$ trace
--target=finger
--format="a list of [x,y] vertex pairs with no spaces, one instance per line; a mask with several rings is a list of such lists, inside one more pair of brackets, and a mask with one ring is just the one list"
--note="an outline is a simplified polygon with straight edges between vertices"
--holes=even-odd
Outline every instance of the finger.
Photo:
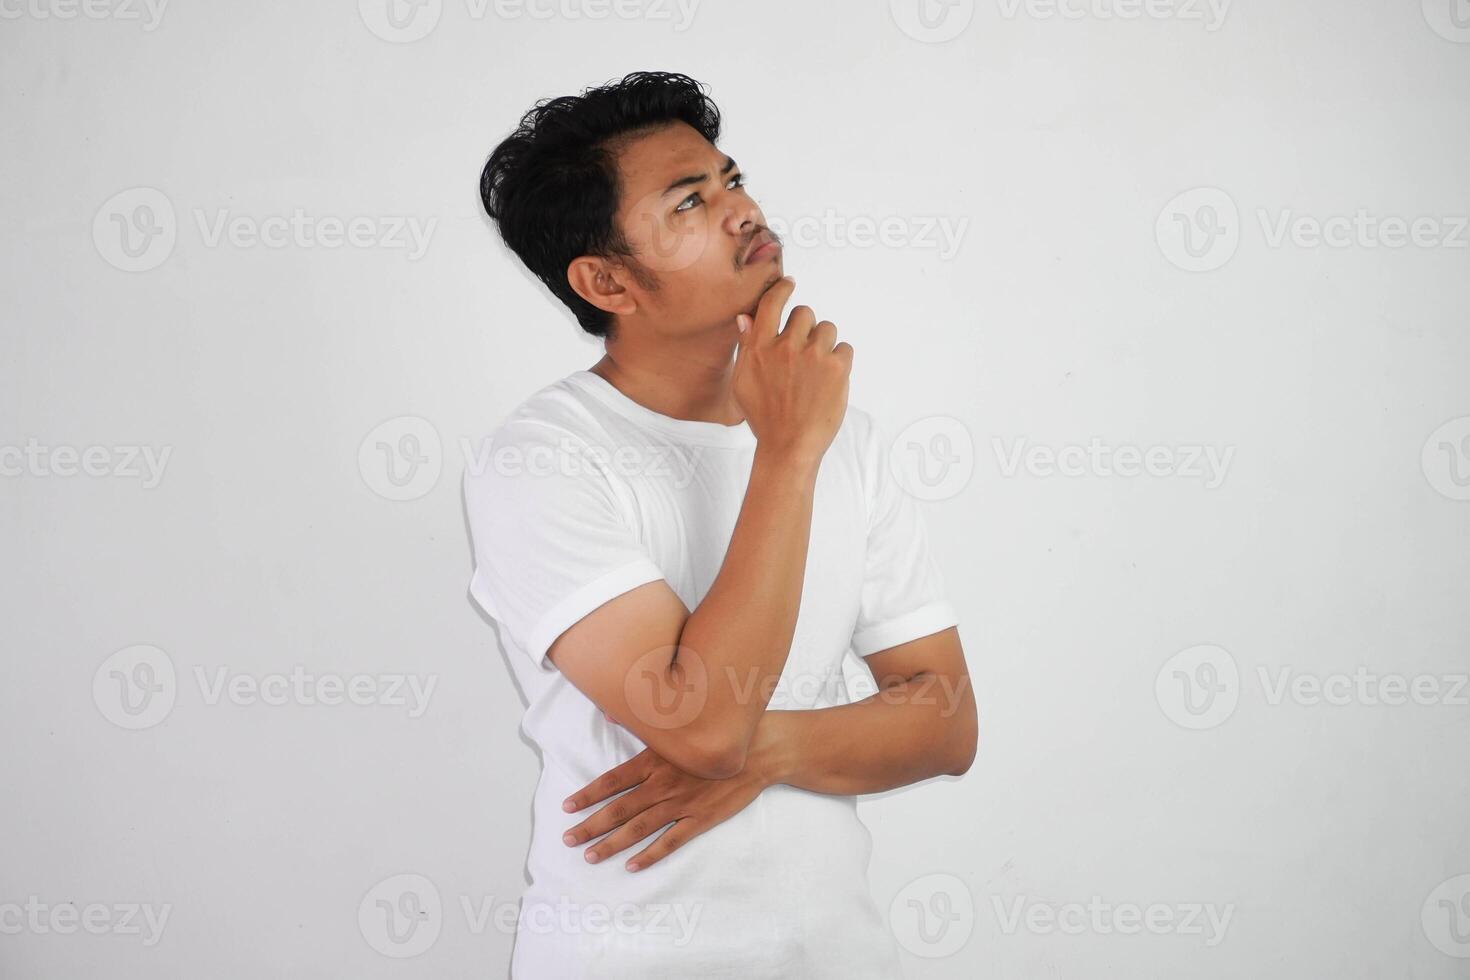
[[672,803],[664,803],[645,811],[617,828],[584,852],[584,858],[590,863],[597,863],[634,845],[677,819],[678,813]]
[[575,846],[595,839],[611,831],[655,806],[661,805],[664,801],[641,786],[611,801],[568,830],[563,835],[563,842],[569,846]]
[[752,334],[753,319],[749,314],[741,313],[736,316],[737,338],[736,356],[738,361],[745,350]]
[[832,353],[845,361],[850,371],[852,362],[854,351],[851,345],[845,342],[838,342],[832,350]]
[[794,290],[795,283],[792,277],[786,276],[778,280],[765,290],[758,302],[753,325],[747,343],[763,343],[773,341],[778,333],[782,311]]
[[628,871],[639,871],[655,863],[703,832],[704,828],[696,824],[692,819],[687,817],[676,822],[648,847],[631,858],[625,866]]
[[830,352],[836,343],[837,333],[836,325],[830,321],[824,320],[816,324],[809,335],[809,342],[820,351]]
[[567,798],[562,805],[565,812],[575,812],[595,803],[600,802],[641,783],[648,773],[653,750],[645,749],[631,759],[609,770]]
[[788,317],[782,337],[797,345],[803,345],[807,343],[810,332],[816,322],[814,311],[807,305],[798,305],[793,307]]

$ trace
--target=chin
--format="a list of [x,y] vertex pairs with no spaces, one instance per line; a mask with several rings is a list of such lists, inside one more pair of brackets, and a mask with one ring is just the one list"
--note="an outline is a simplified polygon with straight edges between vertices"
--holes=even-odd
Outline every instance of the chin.
[[754,317],[761,298],[767,290],[784,276],[779,260],[770,265],[759,268],[747,267],[743,270],[749,277],[748,285],[742,284],[738,290],[747,297],[739,300],[729,314],[731,320],[741,312]]
[[760,300],[767,290],[784,276],[781,264],[777,262],[765,270],[759,281],[759,285],[756,289],[747,307],[741,311],[753,316],[758,306]]

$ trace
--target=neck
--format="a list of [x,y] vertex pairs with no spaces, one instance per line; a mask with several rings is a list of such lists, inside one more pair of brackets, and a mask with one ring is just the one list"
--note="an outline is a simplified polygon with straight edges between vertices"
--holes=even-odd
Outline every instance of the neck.
[[691,335],[672,335],[628,329],[625,323],[606,344],[604,357],[589,369],[633,400],[657,413],[678,419],[736,425],[746,418],[733,396],[732,382],[734,365],[735,333],[733,317],[727,329],[704,331]]

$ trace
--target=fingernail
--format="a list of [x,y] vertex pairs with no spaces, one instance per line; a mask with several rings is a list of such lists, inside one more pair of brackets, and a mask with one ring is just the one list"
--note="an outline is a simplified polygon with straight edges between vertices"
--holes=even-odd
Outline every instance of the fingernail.
[[737,328],[742,333],[748,329],[747,318],[744,314],[737,315]]
[[572,799],[568,799],[563,802],[563,809],[567,812],[571,812],[575,810],[575,804]]
[[566,845],[574,845],[576,842],[576,837],[573,833],[569,832],[564,834],[562,839]]
[[588,850],[584,855],[586,862],[596,864],[600,858],[594,851]]
[[626,864],[626,870],[633,872],[637,871],[642,866],[636,862],[631,861]]

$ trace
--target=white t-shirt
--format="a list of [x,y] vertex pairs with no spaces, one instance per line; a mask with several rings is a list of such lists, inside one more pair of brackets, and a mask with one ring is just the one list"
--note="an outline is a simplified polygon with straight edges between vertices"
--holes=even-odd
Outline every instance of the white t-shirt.
[[[560,836],[596,809],[563,813],[563,799],[645,747],[630,731],[612,723],[545,658],[546,650],[562,632],[602,604],[639,585],[663,578],[691,611],[700,604],[721,566],[747,486],[756,440],[749,426],[674,419],[639,405],[598,375],[584,369],[545,387],[520,404],[493,434],[488,463],[465,474],[465,494],[476,560],[470,594],[495,620],[528,707],[521,728],[543,753],[528,866],[532,882],[523,897],[512,966],[515,980],[594,977],[604,980],[811,978],[890,978],[900,975],[894,943],[867,885],[871,840],[850,796],[827,796],[783,785],[769,788],[744,810],[640,872],[628,873],[623,864],[654,838],[592,866]],[[868,414],[851,405],[819,469],[802,599],[788,661],[770,702],[770,710],[820,708],[849,702],[841,665],[849,649],[863,657],[957,624],[914,500],[897,485],[889,469],[887,443]]]

